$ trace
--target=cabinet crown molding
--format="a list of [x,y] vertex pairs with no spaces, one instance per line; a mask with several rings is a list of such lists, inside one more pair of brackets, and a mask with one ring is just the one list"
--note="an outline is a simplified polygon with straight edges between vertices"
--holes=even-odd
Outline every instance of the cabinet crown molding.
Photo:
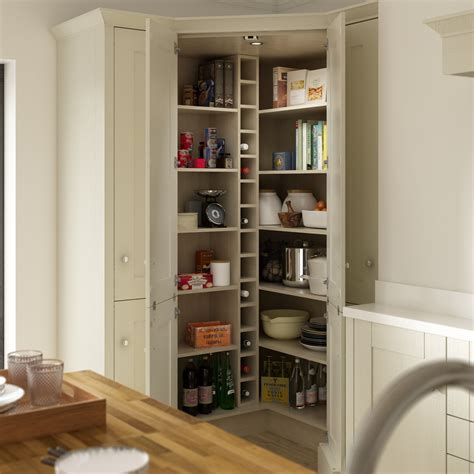
[[474,77],[474,9],[467,11],[426,20],[424,23],[438,33],[442,39],[442,48],[443,74],[456,75],[468,77]]

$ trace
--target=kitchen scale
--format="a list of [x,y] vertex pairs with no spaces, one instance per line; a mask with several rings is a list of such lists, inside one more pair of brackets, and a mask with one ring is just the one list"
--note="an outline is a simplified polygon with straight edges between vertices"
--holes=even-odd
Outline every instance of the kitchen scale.
[[202,204],[202,227],[225,227],[224,223],[225,221],[225,208],[217,202],[218,198],[226,194],[227,190],[198,190],[194,192],[204,200]]

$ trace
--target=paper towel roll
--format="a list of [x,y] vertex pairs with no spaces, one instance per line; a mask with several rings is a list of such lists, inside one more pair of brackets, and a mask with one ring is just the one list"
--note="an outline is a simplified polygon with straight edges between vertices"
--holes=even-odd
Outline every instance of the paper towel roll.
[[222,260],[215,260],[210,262],[210,271],[213,277],[213,285],[217,287],[222,286],[230,286],[230,262]]

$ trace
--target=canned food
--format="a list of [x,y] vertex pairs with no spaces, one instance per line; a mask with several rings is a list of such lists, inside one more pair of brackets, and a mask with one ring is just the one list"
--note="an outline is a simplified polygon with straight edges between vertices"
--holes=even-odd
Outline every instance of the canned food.
[[179,148],[183,150],[188,150],[192,151],[193,149],[193,134],[190,132],[181,132],[180,135],[180,144]]
[[188,167],[189,164],[191,159],[191,155],[189,150],[185,149],[181,149],[179,150],[178,151],[178,167],[180,168],[184,168]]

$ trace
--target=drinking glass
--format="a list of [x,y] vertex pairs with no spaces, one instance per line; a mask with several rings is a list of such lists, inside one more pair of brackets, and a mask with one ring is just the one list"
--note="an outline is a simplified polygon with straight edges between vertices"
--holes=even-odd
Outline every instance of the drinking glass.
[[50,406],[58,403],[61,394],[63,377],[63,370],[64,366],[63,361],[55,359],[45,359],[35,364],[27,366],[27,377],[30,401],[32,405],[41,406]]
[[40,362],[43,357],[42,351],[30,350],[22,350],[9,353],[8,356],[8,382],[12,384],[20,387],[26,390],[27,388],[27,369],[28,365]]

